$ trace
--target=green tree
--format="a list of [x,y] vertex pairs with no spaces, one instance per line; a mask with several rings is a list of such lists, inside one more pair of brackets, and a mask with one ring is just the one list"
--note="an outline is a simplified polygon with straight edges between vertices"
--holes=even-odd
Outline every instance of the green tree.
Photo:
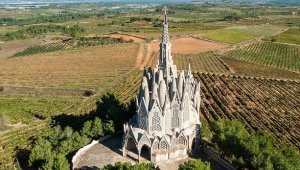
[[43,164],[37,169],[40,170],[52,170],[53,168],[54,162],[54,158],[52,154],[51,156],[50,156],[46,159],[44,164]]
[[[115,129],[118,130],[123,129],[123,124],[131,118],[132,118],[133,114],[135,114],[135,109],[132,110],[131,108],[132,104],[129,105],[129,107],[125,104],[112,93],[106,93],[101,96],[101,102],[97,102],[97,113],[104,122],[108,122],[108,121],[112,120],[115,126]],[[133,101],[133,105],[134,107],[134,103]]]
[[226,119],[221,119],[212,123],[213,140],[217,145],[217,149],[231,161],[233,165],[239,169],[273,169],[277,170],[292,169],[297,169],[300,165],[300,157],[298,154],[296,149],[287,145],[285,141],[282,141],[280,147],[276,147],[275,142],[275,138],[266,132],[255,132],[250,135],[246,130],[242,123],[235,121],[230,121]]
[[93,138],[94,137],[99,137],[104,135],[104,133],[101,119],[97,117],[96,117],[93,122],[92,129]]
[[206,119],[201,119],[201,125],[202,123],[201,132],[201,138],[204,139],[208,140],[208,141],[212,138],[212,134],[209,128],[209,125]]
[[57,125],[59,126],[55,126],[52,131],[52,133],[53,134],[49,135],[49,140],[53,145],[57,145],[58,141],[62,139],[60,138],[62,135],[61,136],[62,132],[61,126]]
[[73,141],[71,139],[67,139],[62,141],[59,143],[59,145],[56,150],[57,152],[57,153],[65,155],[69,153],[74,149],[72,145],[73,145]]
[[220,119],[220,120],[212,122],[212,126],[211,126],[213,133],[213,141],[216,142],[221,151],[221,157],[231,157],[231,154],[234,154],[239,153],[242,148],[240,142],[247,138],[249,134],[242,123],[238,122],[237,120],[231,121],[228,119]]
[[179,169],[177,170],[210,170],[210,163],[205,161],[206,162],[202,162],[201,159],[198,159],[194,160],[189,160],[189,161],[179,165]]
[[39,167],[43,164],[44,164],[48,156],[49,157],[52,153],[52,147],[51,143],[47,140],[42,138],[43,137],[39,137],[36,141],[34,146],[29,157],[29,164],[30,166]]
[[54,159],[54,163],[53,168],[55,170],[69,170],[70,168],[70,163],[69,165],[68,161],[65,156],[60,154],[61,155],[57,155]]
[[88,137],[92,137],[93,136],[92,131],[92,121],[88,120],[90,121],[86,121],[83,126],[82,130],[80,131],[81,133],[81,135],[86,135]]
[[110,134],[115,133],[114,125],[112,120],[109,120],[108,122],[104,124],[104,128],[105,134]]
[[82,136],[78,133],[80,132],[74,132],[72,135],[71,139],[73,143],[73,150],[76,150],[85,145],[89,143],[90,143],[91,139],[86,137],[87,136],[83,135]]
[[72,136],[73,132],[73,129],[71,127],[67,126],[67,128],[66,126],[63,133],[64,137],[64,138],[68,139]]
[[65,156],[60,154],[58,155],[52,155],[47,158],[45,163],[40,167],[37,169],[42,170],[68,170],[70,169],[70,165],[67,160]]

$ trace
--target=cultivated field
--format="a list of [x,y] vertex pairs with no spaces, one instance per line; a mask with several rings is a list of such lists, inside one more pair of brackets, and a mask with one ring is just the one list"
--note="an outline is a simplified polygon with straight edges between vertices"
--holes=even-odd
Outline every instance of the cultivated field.
[[122,39],[121,37],[117,38],[110,37],[106,36],[100,37],[83,37],[78,40],[70,39],[64,42],[52,43],[41,45],[37,45],[31,46],[22,51],[18,52],[11,56],[9,57],[17,57],[30,55],[35,54],[51,52],[62,51],[70,49],[83,48],[93,46],[103,46],[111,44],[125,43],[133,41],[131,39],[127,38],[129,40]]
[[114,81],[118,77],[124,74],[135,67],[135,62],[140,44],[136,43],[127,44],[111,45],[103,47],[92,47],[83,49],[59,52],[43,54],[44,55],[33,55],[25,57],[6,59],[1,61],[0,65],[1,69],[0,84],[5,85],[21,86],[42,87],[68,88],[100,90],[106,87]]
[[266,42],[258,42],[260,43],[255,43],[237,50],[230,51],[226,53],[226,55],[232,57],[243,60],[263,65],[271,66],[289,70],[299,72],[300,70],[300,47],[296,46],[281,44]]
[[16,158],[18,157],[18,160],[27,159],[28,159],[28,154],[32,148],[33,140],[37,138],[35,137],[42,136],[47,136],[52,131],[50,127],[49,121],[40,121],[33,124],[24,128],[21,128],[17,130],[6,133],[4,135],[0,135],[0,155],[1,165],[7,166],[7,167],[17,162]]
[[[229,73],[229,67],[224,64],[218,57],[213,54],[213,52],[209,51],[210,52],[206,52],[195,54],[180,54],[178,53],[172,54],[173,60],[176,65],[178,70],[187,70],[188,64],[190,58],[191,67],[193,71],[200,72],[224,73]],[[159,52],[155,52],[153,51],[150,56],[151,56],[147,66],[154,67],[156,66],[159,54]]]
[[257,64],[241,60],[236,59],[231,57],[221,57],[221,61],[222,59],[226,65],[230,66],[230,69],[237,74],[255,77],[262,77],[273,78],[282,79],[289,80],[287,79],[296,80],[300,80],[300,74],[295,72],[293,72],[286,70],[268,66],[260,65],[262,64]]
[[300,33],[300,29],[298,28],[291,28],[286,31],[282,33],[278,34],[277,35],[265,38],[264,40],[269,41],[273,41],[271,40],[278,42],[285,43],[296,44],[300,45],[300,36],[299,38]]
[[8,42],[0,42],[0,49],[1,47],[0,54],[0,59],[3,58],[5,58],[13,55],[18,52],[20,52],[31,46],[43,44],[51,42],[56,42],[51,40],[45,42],[41,39],[35,38],[32,39],[22,40],[16,40]]
[[233,27],[222,29],[214,30],[204,31],[196,36],[221,42],[232,44],[234,44],[253,39],[259,37],[265,36],[269,36],[277,33],[281,31],[282,29],[283,28],[272,26],[260,26],[252,27],[254,26],[248,27],[243,26],[241,27]]
[[175,63],[177,67],[177,69],[182,70],[187,70],[187,68],[189,61],[189,57],[190,59],[191,67],[194,72],[202,72],[221,73],[225,73],[229,74],[229,68],[216,56],[210,51],[211,52],[206,52],[195,54],[173,54],[173,58],[175,59]]
[[65,108],[74,104],[79,104],[80,100],[80,98],[69,98],[47,97],[43,97],[21,96],[1,96],[0,99],[0,113],[5,113],[6,116],[8,120],[11,124],[16,124],[20,122],[27,124],[30,124],[33,120],[37,120],[39,118],[47,118],[54,115],[61,113]]

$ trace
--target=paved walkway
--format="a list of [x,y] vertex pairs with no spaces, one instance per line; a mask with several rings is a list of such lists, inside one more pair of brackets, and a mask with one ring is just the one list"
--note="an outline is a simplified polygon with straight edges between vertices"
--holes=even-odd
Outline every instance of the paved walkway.
[[[127,157],[123,157],[121,148],[122,142],[122,134],[116,136],[97,144],[90,149],[85,153],[75,169],[78,170],[97,170],[103,167],[108,164],[113,164],[118,161],[125,162],[129,161],[134,164],[137,159],[137,155],[134,153],[129,151]],[[212,159],[200,150],[196,150],[190,157],[176,161],[168,162],[157,165],[163,170],[177,170],[180,164],[181,164],[188,160],[201,158],[202,161],[209,161],[211,165],[211,170],[221,170],[225,169],[224,167],[214,160]],[[146,162],[150,161],[142,157],[141,161]]]

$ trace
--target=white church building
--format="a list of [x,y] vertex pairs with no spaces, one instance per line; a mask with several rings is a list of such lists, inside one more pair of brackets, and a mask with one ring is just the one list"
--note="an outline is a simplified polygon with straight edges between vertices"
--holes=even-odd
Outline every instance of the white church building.
[[169,160],[184,158],[195,148],[199,146],[200,142],[200,133],[201,123],[199,119],[200,99],[200,82],[193,78],[189,64],[186,75],[183,70],[177,75],[177,66],[173,64],[173,60],[171,54],[171,43],[169,42],[168,27],[166,12],[166,6],[165,11],[162,38],[160,45],[160,50],[159,59],[156,66],[153,70],[150,67],[147,72],[145,69],[141,84],[140,91],[136,98],[136,110],[137,114],[124,125],[124,133],[122,146],[123,156],[127,155],[128,151],[135,150],[138,155],[138,160],[140,163],[140,157],[142,152],[147,152],[150,161],[154,163],[160,163]]

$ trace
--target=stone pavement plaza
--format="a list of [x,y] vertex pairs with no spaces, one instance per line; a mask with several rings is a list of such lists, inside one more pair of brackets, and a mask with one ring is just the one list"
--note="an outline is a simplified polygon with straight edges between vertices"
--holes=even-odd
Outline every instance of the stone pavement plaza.
[[[95,145],[84,154],[82,158],[74,169],[79,170],[96,170],[101,168],[108,164],[113,164],[118,161],[125,162],[130,162],[135,163],[138,158],[136,153],[129,151],[127,157],[123,157],[121,148],[122,146],[122,138],[123,134],[118,134],[120,135],[115,136],[100,143]],[[199,149],[199,150],[194,151],[193,155],[187,158],[175,161],[170,161],[163,163],[157,165],[163,170],[177,170],[180,164],[181,164],[188,160],[201,158],[202,161],[209,161],[211,165],[211,170],[221,170],[226,169],[221,165],[213,159]],[[145,157],[145,155],[142,155],[141,162],[150,162]]]

